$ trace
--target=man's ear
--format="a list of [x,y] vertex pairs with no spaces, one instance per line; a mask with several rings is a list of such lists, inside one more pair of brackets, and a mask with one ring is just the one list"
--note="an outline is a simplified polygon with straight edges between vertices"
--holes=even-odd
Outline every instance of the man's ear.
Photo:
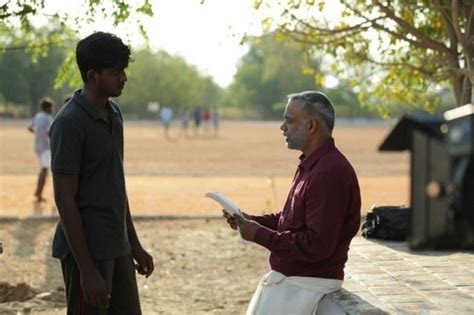
[[315,118],[309,120],[307,125],[308,131],[309,133],[313,133],[317,131],[320,126],[319,123],[319,121]]
[[87,81],[89,82],[93,80],[95,76],[95,71],[93,70],[88,70],[86,76],[87,74]]

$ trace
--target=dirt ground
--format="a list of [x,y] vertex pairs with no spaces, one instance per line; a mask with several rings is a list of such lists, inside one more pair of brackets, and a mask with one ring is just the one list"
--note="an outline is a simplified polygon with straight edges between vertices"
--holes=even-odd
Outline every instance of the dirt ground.
[[[214,202],[202,196],[208,191],[222,191],[247,212],[264,213],[282,207],[298,160],[299,152],[287,150],[277,122],[224,122],[218,137],[208,134],[183,137],[176,128],[171,130],[171,140],[165,139],[161,127],[154,122],[126,122],[125,166],[128,193],[133,215],[219,215],[220,207]],[[135,224],[142,242],[155,258],[157,269],[151,278],[138,280],[144,314],[243,314],[261,275],[265,272],[267,252],[258,246],[244,247],[233,232],[220,220],[136,220]],[[4,245],[4,252],[0,257],[0,314],[64,314],[64,291],[58,262],[50,257],[51,240],[56,218],[45,220],[43,217],[56,216],[50,177],[45,191],[46,203],[34,204],[32,194],[36,180],[37,164],[32,148],[32,135],[26,131],[27,121],[0,121],[0,216],[17,216],[30,219],[17,221],[0,221],[0,240]],[[378,153],[377,148],[391,129],[386,126],[340,126],[335,128],[336,144],[354,165],[360,181],[364,213],[374,204],[408,204],[408,153]],[[5,299],[17,300],[8,303]]]
[[[222,220],[179,220],[175,221],[136,221],[135,225],[143,244],[154,257],[156,269],[153,275],[147,279],[139,277],[139,287],[143,312],[145,314],[241,314],[245,312],[246,307],[261,276],[267,268],[266,261],[267,252],[259,246],[253,245],[247,247],[241,244],[235,232],[227,228]],[[30,295],[31,299],[23,302],[12,302],[0,303],[0,314],[65,314],[64,292],[59,262],[49,256],[52,232],[55,222],[18,221],[9,223],[0,223],[0,238],[4,243],[4,252],[0,257],[0,293],[6,282],[15,288],[22,283],[27,284],[13,294],[16,298]]]
[[[149,122],[127,122],[125,128],[125,164],[128,194],[133,214],[186,215],[216,214],[215,203],[202,196],[208,191],[222,191],[247,211],[261,213],[280,209],[284,203],[298,160],[299,152],[287,149],[277,122],[224,122],[218,137],[208,134],[184,137],[177,128],[171,129],[171,140],[164,139],[160,124]],[[381,153],[376,150],[391,128],[387,126],[341,126],[335,128],[336,144],[352,163],[359,177],[363,202],[362,209],[366,212],[373,204],[408,204],[408,153],[389,152]],[[32,135],[26,131],[27,121],[2,121],[0,128],[0,215],[28,216],[33,215],[55,215],[57,211],[54,204],[50,177],[45,188],[45,197],[49,202],[38,204],[33,202],[33,193],[36,179],[37,163],[32,147]]]

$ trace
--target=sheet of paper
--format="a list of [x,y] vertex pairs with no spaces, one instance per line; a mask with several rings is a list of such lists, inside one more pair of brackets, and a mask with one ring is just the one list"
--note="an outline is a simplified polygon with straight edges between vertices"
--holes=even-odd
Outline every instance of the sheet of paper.
[[[205,194],[205,197],[207,197],[217,202],[223,207],[226,212],[232,216],[237,215],[243,217],[242,213],[238,207],[229,199],[223,194],[219,192],[209,192]],[[245,240],[240,236],[241,243],[245,245],[249,245],[252,243],[246,240]]]
[[223,194],[219,192],[209,192],[205,194],[205,197],[212,199],[217,202],[223,207],[226,212],[232,216],[237,215],[242,216],[242,214],[239,208]]

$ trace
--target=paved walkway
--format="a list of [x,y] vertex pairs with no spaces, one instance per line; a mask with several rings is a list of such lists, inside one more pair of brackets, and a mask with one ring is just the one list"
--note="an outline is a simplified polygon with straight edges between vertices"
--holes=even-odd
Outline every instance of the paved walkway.
[[346,269],[346,277],[343,288],[340,292],[333,294],[332,298],[349,314],[474,314],[474,251],[410,251],[406,243],[375,240],[367,240],[359,236],[353,240]]

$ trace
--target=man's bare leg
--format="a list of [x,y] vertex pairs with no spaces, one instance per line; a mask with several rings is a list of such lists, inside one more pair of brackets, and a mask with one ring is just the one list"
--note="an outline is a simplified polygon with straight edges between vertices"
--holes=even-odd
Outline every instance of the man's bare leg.
[[36,197],[36,201],[38,202],[42,202],[47,200],[42,197],[42,194],[46,180],[48,168],[42,168],[38,176],[37,186],[36,191],[34,195]]

